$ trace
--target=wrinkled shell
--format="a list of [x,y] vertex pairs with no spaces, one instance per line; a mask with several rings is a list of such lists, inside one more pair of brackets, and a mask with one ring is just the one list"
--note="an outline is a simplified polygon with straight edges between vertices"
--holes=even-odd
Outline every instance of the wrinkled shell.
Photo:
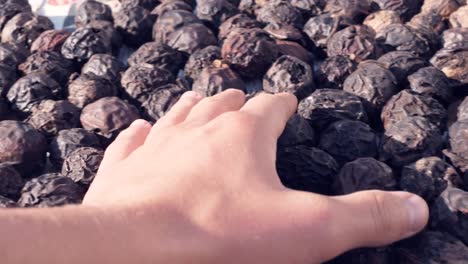
[[359,62],[369,59],[373,59],[377,57],[379,52],[374,40],[375,34],[372,29],[366,26],[350,26],[336,33],[328,40],[327,45],[327,53],[329,57],[340,55],[348,56],[352,60]]
[[411,192],[423,197],[426,201],[431,202],[436,198],[446,189],[449,184],[452,186],[461,186],[463,183],[460,177],[454,168],[438,157],[430,157],[424,158],[402,168],[400,183],[400,188],[405,191]]
[[31,113],[34,107],[40,104],[42,100],[49,99],[59,99],[61,96],[63,91],[59,84],[45,74],[39,73],[32,73],[20,79],[11,87],[6,96],[8,100],[11,104],[12,108],[25,114]]
[[228,0],[197,0],[197,6],[196,13],[197,17],[214,27],[218,28],[222,23],[231,17],[239,13],[239,11],[236,6],[232,5]]
[[204,68],[212,65],[215,60],[221,59],[221,49],[217,46],[209,46],[199,50],[193,53],[189,58],[185,65],[184,72],[185,75],[193,80],[197,79],[200,74]]
[[384,134],[380,159],[395,167],[400,167],[411,163],[421,158],[435,155],[440,151],[443,141],[441,134],[438,128],[422,117],[409,117],[391,126]]
[[93,133],[81,128],[73,128],[70,129],[59,131],[57,136],[53,138],[49,146],[48,151],[50,155],[49,159],[54,166],[60,167],[68,155],[76,149],[83,147],[90,147],[99,148],[100,146],[99,138]]
[[132,99],[141,102],[145,101],[150,93],[158,89],[158,87],[166,85],[175,81],[175,77],[168,71],[160,68],[154,65],[143,63],[145,64],[138,64],[127,69],[127,71],[123,74],[121,83],[124,90]]
[[81,109],[87,105],[100,99],[105,97],[116,96],[118,93],[118,89],[114,83],[109,80],[95,75],[91,73],[83,74],[71,82],[68,86],[68,100],[77,107]]
[[428,66],[426,61],[419,57],[408,51],[394,51],[386,54],[382,56],[377,61],[382,64],[386,68],[390,70],[397,79],[399,83],[403,84],[407,81],[407,77],[421,68]]
[[465,98],[458,108],[457,119],[459,121],[464,120],[468,120],[468,97],[465,97]]
[[247,15],[243,14],[239,14],[234,16],[233,16],[228,19],[221,24],[219,28],[219,32],[218,36],[221,41],[224,41],[230,33],[239,28],[243,28],[247,29],[252,28],[259,28],[262,26],[261,25],[257,20],[253,19]]
[[157,42],[167,44],[169,39],[168,39],[171,34],[185,26],[193,23],[197,23],[201,24],[203,22],[190,11],[182,10],[174,10],[166,13],[159,17],[153,27],[152,32],[153,39]]
[[155,21],[153,17],[148,10],[138,6],[134,7],[124,8],[114,14],[114,23],[117,30],[123,37],[123,42],[128,45],[133,47],[137,47],[141,45],[146,42],[150,41],[152,28]]
[[304,32],[317,47],[322,48],[326,48],[329,40],[333,34],[342,29],[343,26],[340,19],[336,18],[329,14],[324,14],[314,17],[307,21],[307,22],[304,26]]
[[150,94],[147,99],[143,102],[141,106],[146,118],[152,121],[157,121],[166,114],[179,99],[179,98],[188,90],[176,84],[169,84],[158,89]]
[[212,96],[228,89],[237,89],[245,91],[245,84],[239,76],[225,64],[220,67],[210,66],[203,69],[199,76],[195,81],[193,85],[192,90],[202,95],[207,96]]
[[368,122],[368,116],[364,106],[359,97],[341,90],[329,89],[318,89],[311,95],[300,102],[298,109],[298,114],[310,121],[311,124],[321,130],[326,128],[329,125],[337,121],[344,120],[353,120],[365,122]]
[[91,73],[96,75],[107,79],[116,83],[120,82],[121,73],[125,68],[123,64],[116,58],[111,55],[107,54],[96,54],[91,57],[88,61],[82,68],[82,74],[87,74]]
[[21,44],[9,43],[0,43],[0,64],[8,65],[12,68],[17,68],[19,64],[23,63],[30,54],[28,49],[26,47]]
[[451,14],[450,19],[450,25],[454,28],[458,27],[459,28],[468,28],[468,6],[462,6],[456,11]]
[[329,57],[322,62],[319,69],[318,76],[320,86],[326,88],[342,88],[344,82],[347,77],[357,69],[356,63],[345,56],[335,56],[333,57]]
[[303,145],[300,145],[291,147],[282,148],[278,149],[276,165],[279,176],[283,184],[289,188],[317,193],[324,194],[330,194],[332,182],[339,168],[337,162],[327,153],[319,149]]
[[263,75],[277,58],[278,54],[278,47],[271,37],[264,31],[260,29],[238,29],[227,37],[227,38],[224,42],[222,48],[222,56],[231,66],[235,70],[244,77],[251,78]]
[[446,77],[444,73],[436,68],[432,67],[427,67],[419,70],[407,78],[410,84],[410,88],[413,92],[435,98],[445,103],[449,102],[452,98],[452,87],[451,80]]
[[74,182],[81,183],[87,185],[91,184],[98,170],[102,160],[104,156],[104,151],[97,149],[89,147],[84,147],[82,148],[78,148],[68,155],[63,164],[62,171],[62,175],[71,178]]
[[63,56],[67,59],[71,60],[75,60],[79,62],[86,62],[92,55],[97,54],[110,54],[112,51],[111,42],[109,38],[105,34],[101,33],[97,29],[90,27],[82,27],[74,31],[65,42],[62,47],[61,51]]
[[280,0],[276,0],[272,1],[269,1],[258,10],[257,11],[257,20],[262,23],[267,24],[275,24],[277,25],[288,24],[299,28],[303,26],[304,23],[302,15],[300,10],[292,5],[290,1]]
[[285,147],[290,147],[299,145],[303,145],[311,147],[315,146],[316,140],[315,132],[309,121],[297,114],[289,119],[284,130],[282,134],[278,140],[278,146]]
[[448,77],[459,81],[464,84],[468,83],[468,69],[467,71],[468,63],[468,50],[460,50],[444,49],[440,49],[434,56],[430,61],[433,65],[444,73]]
[[426,118],[430,122],[438,127],[443,128],[445,125],[447,117],[447,110],[436,100],[427,96],[415,94],[407,90],[404,90],[397,94],[390,99],[382,110],[381,118],[384,125],[385,129],[389,129],[390,127],[406,118],[411,117],[418,116]]
[[274,64],[272,65],[263,78],[263,89],[268,92],[273,93],[283,93],[285,92],[295,94],[298,98],[300,100],[310,95],[314,88],[314,79],[311,66],[305,62],[295,57],[287,56],[283,56],[278,58]]
[[34,53],[40,51],[51,51],[60,52],[63,44],[70,35],[71,34],[67,32],[62,30],[47,30],[42,33],[38,37],[32,44],[31,47],[31,52]]
[[468,159],[468,120],[464,119],[466,120],[461,120],[453,124],[449,129],[449,136],[451,148],[454,153],[460,156],[465,159]]
[[202,24],[195,23],[193,24],[185,25],[178,30],[170,34],[168,38],[167,44],[174,49],[185,53],[189,55],[200,49],[204,48],[208,46],[217,44],[217,39],[211,30]]
[[69,204],[76,204],[81,203],[84,195],[84,191],[79,185],[69,178],[56,173],[46,174],[31,180],[26,183],[22,191],[22,193],[18,203],[21,207],[50,207],[61,206]]
[[396,190],[397,186],[397,182],[392,170],[388,165],[373,158],[360,158],[345,164],[335,179],[333,186],[335,195],[343,195],[366,190],[382,190],[389,191]]
[[[352,161],[358,158],[365,157],[376,157],[378,153],[378,139],[376,133],[366,124],[359,121],[343,120],[331,124],[327,129],[322,132],[319,144],[319,148],[329,153],[341,164]],[[349,134],[351,130],[353,133]]]
[[98,20],[102,20],[106,21],[113,22],[112,12],[111,8],[107,5],[103,3],[97,1],[91,0],[87,0],[81,4],[78,8],[76,12],[75,19],[75,24],[78,28],[84,26],[92,21]]
[[65,85],[68,81],[69,77],[75,70],[72,62],[63,57],[60,53],[55,52],[51,51],[40,51],[33,54],[26,59],[26,61],[19,66],[19,70],[26,75],[37,72],[42,72],[48,75],[60,84]]
[[116,97],[106,97],[86,106],[83,110],[80,118],[82,126],[88,131],[92,131],[109,138],[113,137],[121,131],[125,129],[134,121],[139,118],[138,110],[133,106]]
[[402,21],[398,13],[394,11],[390,10],[382,10],[371,14],[364,20],[363,24],[371,28],[377,33],[381,32],[385,27],[390,25],[393,24],[402,23]]
[[11,86],[15,83],[18,77],[16,71],[8,65],[2,64],[0,64],[0,96],[4,97],[8,91],[9,91]]
[[149,42],[142,45],[137,51],[132,54],[128,60],[128,64],[131,66],[134,66],[138,64],[145,63],[152,64],[158,67],[166,70],[170,72],[174,75],[177,75],[179,70],[184,64],[184,59],[181,53],[164,44],[155,42]]
[[16,15],[6,23],[3,29],[1,38],[2,42],[10,42],[23,44],[29,47],[36,38],[43,32],[55,28],[52,22],[49,18],[42,16],[36,15],[32,13],[28,12],[24,12]]
[[399,23],[395,23],[385,27],[379,32],[377,34],[375,38],[378,44],[385,47],[388,50],[408,51],[413,52],[419,55],[427,55],[430,51],[430,45],[429,41],[422,36],[417,34],[414,30],[407,26]]
[[44,136],[27,123],[16,121],[0,121],[0,163],[8,164],[12,165],[21,173],[24,178],[28,178],[41,173],[45,167],[47,143]]

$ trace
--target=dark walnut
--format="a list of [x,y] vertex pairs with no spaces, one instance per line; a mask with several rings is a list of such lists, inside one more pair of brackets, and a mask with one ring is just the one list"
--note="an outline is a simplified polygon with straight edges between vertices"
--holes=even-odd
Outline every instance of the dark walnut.
[[180,98],[183,94],[189,90],[179,85],[175,84],[170,84],[161,87],[149,94],[148,98],[142,103],[141,107],[144,114],[145,118],[151,121],[155,122],[165,115]]
[[303,100],[299,103],[298,114],[307,119],[312,125],[320,130],[324,130],[331,124],[337,121],[346,120],[353,120],[365,122],[368,122],[368,116],[364,106],[359,97],[341,90],[329,89],[319,89]]
[[448,17],[461,6],[465,4],[466,6],[466,1],[452,0],[425,0],[421,10],[423,13],[427,13],[434,12],[438,14],[443,17]]
[[303,29],[304,32],[317,47],[322,48],[326,48],[328,42],[332,35],[347,26],[343,22],[339,17],[335,17],[330,14],[321,14],[323,15],[316,16],[309,19],[304,26]]
[[414,193],[424,198],[427,202],[431,202],[441,194],[449,185],[452,186],[460,187],[464,184],[461,178],[453,167],[438,157],[428,157],[419,160],[413,163],[403,167],[400,180],[400,188],[402,190]]
[[15,202],[14,201],[2,196],[0,196],[0,208],[13,208],[18,207],[17,203]]
[[184,26],[169,35],[167,39],[167,44],[173,48],[186,54],[189,55],[193,54],[196,50],[202,49],[208,46],[217,44],[217,38],[210,29],[202,24],[197,23],[193,23]]
[[392,126],[406,118],[418,116],[426,118],[430,122],[443,130],[447,120],[447,112],[443,105],[442,105],[436,100],[428,96],[416,94],[408,90],[404,90],[391,98],[386,104],[382,111],[381,118],[385,129],[390,129]]
[[237,89],[245,91],[246,85],[238,75],[225,64],[222,64],[218,66],[209,66],[203,69],[199,76],[195,81],[193,85],[192,90],[202,95],[207,96],[212,96],[216,94],[220,93],[228,89]]
[[447,29],[447,23],[445,19],[434,12],[428,13],[422,13],[418,14],[411,19],[406,25],[422,36],[429,41],[431,49],[439,48],[438,44],[440,36],[443,32],[443,31]]
[[468,61],[468,48],[462,49],[456,49],[444,48],[439,50],[430,61],[432,65],[433,65],[444,73],[448,77],[459,81],[464,84],[468,84],[468,73],[467,69]]
[[291,4],[290,1],[280,0],[274,0],[272,1],[267,1],[266,4],[259,8],[256,13],[258,21],[265,24],[275,24],[277,25],[288,24],[298,28],[300,28],[304,25],[304,21],[301,10],[300,10]]
[[307,63],[312,64],[313,62],[313,57],[312,53],[308,51],[305,47],[298,43],[293,41],[281,40],[276,40],[276,43],[278,48],[279,56],[290,56],[295,57]]
[[152,10],[153,9],[161,3],[159,2],[163,2],[165,1],[153,0],[119,0],[120,4],[121,2],[122,7],[126,8],[139,6],[144,8],[148,10]]
[[350,75],[345,81],[343,86],[343,90],[354,94],[365,100],[365,101],[373,111],[379,111],[392,96],[396,94],[399,90],[397,86],[397,81],[392,72],[379,63],[372,61],[368,61],[360,64],[357,70]]
[[324,4],[324,9],[323,9],[325,13],[329,13],[333,16],[345,21],[349,24],[360,24],[364,19],[371,11],[370,1],[348,0],[326,0]]
[[11,166],[4,164],[0,164],[0,196],[2,196],[13,200],[17,200],[20,196],[21,190],[24,184],[23,178],[21,177],[20,173]]
[[182,0],[168,0],[170,1],[165,1],[160,4],[153,9],[151,13],[152,14],[158,16],[156,17],[160,17],[162,16],[166,13],[172,11],[178,10],[182,10],[190,12],[193,12],[193,7],[189,4]]
[[102,20],[106,21],[113,22],[112,12],[111,8],[107,5],[103,3],[93,0],[87,0],[81,4],[78,8],[76,12],[75,19],[75,23],[76,27],[82,27],[88,25],[92,21],[98,20]]
[[323,194],[330,194],[333,180],[339,168],[337,162],[327,153],[319,149],[304,145],[297,145],[278,149],[276,164],[278,174],[283,184],[287,187],[293,189]]
[[123,72],[125,68],[122,62],[119,61],[118,58],[112,56],[108,54],[98,54],[91,56],[87,63],[82,67],[81,74],[93,74],[111,81],[114,83],[120,83],[121,76],[121,72]]
[[104,151],[90,147],[83,147],[75,150],[67,156],[63,164],[62,171],[62,175],[71,178],[75,182],[80,183],[86,185],[90,185],[94,179],[96,175],[102,160],[104,156]]
[[195,51],[189,58],[185,66],[184,71],[184,75],[188,77],[192,80],[196,80],[204,68],[212,65],[215,60],[221,60],[221,51],[220,47],[216,46],[208,46],[208,47]]
[[304,18],[307,18],[311,16],[315,16],[321,13],[324,5],[324,2],[321,0],[290,0],[290,3],[295,7],[299,9],[303,14]]
[[252,28],[261,28],[261,24],[256,20],[245,14],[241,13],[231,17],[225,21],[220,25],[219,30],[218,37],[220,41],[224,41],[230,33],[239,28],[243,28],[247,29]]
[[232,68],[245,78],[254,78],[258,76],[262,76],[276,59],[278,55],[278,47],[272,38],[263,29],[236,29],[232,34],[228,35],[222,46],[222,57],[230,64]]
[[119,31],[115,28],[113,23],[108,21],[100,20],[94,20],[96,21],[92,21],[85,27],[93,28],[94,31],[98,34],[102,36],[106,43],[110,41],[112,49],[113,54],[117,55],[118,51],[122,48],[123,38]]
[[132,99],[141,103],[146,100],[149,94],[153,91],[158,89],[158,87],[166,85],[175,81],[175,77],[168,71],[151,64],[142,63],[144,64],[138,64],[127,69],[127,71],[123,74],[121,83],[124,90],[127,95]]
[[87,26],[88,27],[84,27],[76,29],[65,42],[62,47],[61,54],[67,59],[72,60],[76,60],[77,62],[84,63],[94,54],[108,54],[112,53],[112,46],[111,39],[105,34],[104,34],[98,29]]
[[137,6],[135,7],[122,8],[119,12],[114,13],[114,23],[117,30],[123,37],[123,42],[127,45],[133,47],[137,47],[151,40],[151,32],[154,22],[154,18],[149,11],[141,7]]
[[426,119],[422,117],[409,117],[395,124],[385,131],[380,156],[381,159],[394,167],[401,167],[416,161],[421,158],[426,157],[433,156],[440,151],[443,143],[443,139],[440,130]]
[[49,157],[50,162],[56,167],[59,168],[61,167],[64,160],[75,150],[82,147],[87,147],[100,148],[101,146],[98,137],[93,133],[81,128],[71,128],[73,129],[62,130],[58,132],[57,136],[52,139],[48,147]]
[[263,28],[268,34],[277,40],[286,40],[295,41],[299,43],[306,43],[304,36],[300,29],[297,28],[292,25],[288,24],[269,24]]
[[18,77],[16,72],[15,69],[8,65],[2,64],[0,62],[0,96],[4,97],[8,91],[9,91],[11,86],[16,82]]
[[42,16],[36,15],[32,13],[28,12],[23,12],[16,15],[12,18],[4,25],[1,38],[2,42],[11,42],[16,43],[23,44],[29,47],[36,38],[43,32],[55,28],[52,22],[49,18]]
[[314,78],[311,66],[305,62],[295,57],[289,56],[280,56],[267,72],[263,78],[263,89],[268,92],[273,93],[281,93],[285,92],[295,94],[299,100],[301,100],[311,94],[315,88],[314,85]]
[[227,0],[199,0],[197,4],[196,14],[198,18],[199,18],[207,24],[212,28],[217,28],[225,21],[231,17],[239,13],[239,11],[236,6],[235,6]]
[[468,120],[468,95],[462,102],[459,106],[458,108],[457,117],[457,121],[466,120]]
[[442,44],[445,49],[462,50],[468,50],[468,28],[453,28],[455,29],[450,29],[443,32],[442,39]]
[[135,107],[116,97],[106,97],[86,106],[82,111],[80,119],[82,125],[86,130],[94,132],[108,138],[112,138],[125,129],[134,121],[140,117],[138,111]]
[[450,16],[450,24],[452,28],[468,28],[468,16],[466,15],[468,12],[468,6],[461,6],[457,11],[453,12]]
[[459,239],[464,243],[468,245],[468,192],[464,191],[464,190],[452,187],[448,187],[434,202],[430,209],[430,225],[432,228],[446,232]]
[[452,263],[463,264],[468,258],[468,247],[459,240],[452,236],[446,233],[434,231],[425,231],[415,237],[398,244],[394,251],[395,253],[396,263],[418,264],[423,263]]
[[112,81],[96,75],[92,73],[86,73],[81,75],[72,81],[68,86],[68,100],[77,107],[81,109],[87,105],[100,99],[106,97],[117,96],[119,89]]
[[374,31],[370,28],[366,26],[356,26],[352,25],[342,30],[337,32],[331,36],[327,43],[327,53],[329,57],[340,55],[346,56],[355,61],[359,62],[370,59],[373,59],[379,56],[379,51],[374,39],[375,38]]
[[53,207],[62,206],[70,204],[80,204],[84,196],[84,191],[82,187],[69,178],[57,173],[52,173],[50,174],[45,174],[31,180],[26,183],[22,191],[20,199],[18,200],[18,204],[22,207],[38,207],[42,208],[47,207]]
[[465,159],[468,159],[468,121],[466,118],[465,120],[461,120],[453,124],[449,129],[449,137],[451,148],[452,151],[456,154],[460,156]]
[[341,195],[349,194],[360,191],[371,190],[382,190],[389,191],[396,190],[397,186],[397,180],[392,170],[388,165],[373,158],[359,158],[351,162],[346,163],[341,169],[341,170],[335,179],[333,184],[334,194]]
[[289,119],[284,130],[282,134],[278,140],[278,147],[290,147],[299,145],[303,145],[311,147],[315,146],[316,142],[316,137],[315,132],[309,121],[299,115],[295,114],[294,116]]
[[413,29],[407,26],[400,23],[396,23],[387,26],[377,33],[376,37],[375,37],[377,44],[383,47],[385,51],[391,51],[395,50],[402,51],[409,51],[422,56],[428,55],[431,52],[429,40],[422,35]]
[[42,72],[47,75],[51,77],[62,85],[66,85],[70,76],[75,70],[73,63],[65,58],[59,53],[51,51],[38,51],[27,58],[27,60],[19,66],[19,70],[26,75],[37,72]]
[[0,98],[0,121],[5,120],[11,119],[10,117],[12,113],[10,111],[8,101],[2,98]]
[[31,52],[33,53],[43,51],[49,51],[60,52],[63,45],[67,39],[70,35],[71,34],[66,31],[60,30],[48,30],[41,33],[32,44],[31,47]]
[[[28,3],[28,7],[19,4],[17,3],[12,2],[10,3],[0,3],[0,34],[3,29],[6,23],[12,18],[16,15],[22,12],[31,12],[31,8]],[[1,39],[1,33],[0,35],[0,41]]]
[[31,73],[20,79],[11,87],[6,96],[13,109],[20,112],[25,115],[27,115],[31,113],[34,107],[40,104],[42,100],[51,99],[60,99],[63,94],[63,88],[55,81],[53,79],[42,73]]
[[49,137],[56,135],[60,131],[66,129],[75,128],[80,126],[80,109],[68,101],[66,100],[57,101],[49,100],[43,100],[38,106],[34,108],[32,114],[25,120],[30,124],[36,129],[41,132],[45,135]]
[[131,66],[144,63],[152,64],[158,67],[166,70],[170,72],[175,76],[178,74],[179,70],[183,67],[185,60],[182,53],[173,49],[170,47],[164,44],[156,42],[149,42],[142,45],[137,51],[132,54],[128,60],[128,64]]
[[9,121],[0,121],[0,142],[3,142],[0,145],[0,163],[12,165],[25,178],[29,178],[42,172],[46,164],[46,155],[47,143],[45,137],[38,131],[28,124],[23,122],[7,120]]
[[385,67],[391,71],[397,79],[400,84],[407,84],[407,77],[422,68],[428,66],[428,63],[423,59],[419,57],[413,53],[408,51],[394,51],[385,54],[378,59],[378,62],[382,63]]
[[168,44],[168,38],[171,34],[180,29],[184,26],[194,23],[202,24],[202,21],[190,11],[182,10],[172,10],[174,11],[169,11],[160,16],[157,20],[153,27],[152,32],[153,39],[157,42]]
[[8,65],[10,67],[15,69],[22,63],[23,63],[30,54],[28,49],[23,45],[22,44],[8,43],[0,43],[0,64]]
[[408,77],[409,84],[412,91],[422,95],[432,97],[438,100],[443,103],[447,103],[451,101],[453,93],[452,88],[452,81],[446,77],[444,73],[436,68],[432,67],[428,67],[417,70],[418,71]]
[[416,14],[419,13],[423,2],[425,1],[421,0],[373,0],[371,1],[377,5],[378,5],[379,9],[384,10],[390,10],[395,12],[401,17],[406,20],[408,20]]
[[372,13],[364,20],[363,24],[373,29],[376,34],[377,34],[381,33],[384,28],[389,25],[394,24],[403,23],[403,22],[400,16],[396,11],[388,10],[381,10],[374,13]]
[[352,161],[358,158],[365,157],[376,157],[378,153],[378,138],[375,132],[366,124],[360,121],[342,120],[343,121],[338,121],[332,124],[322,132],[319,143],[319,148],[329,153],[341,164]]
[[340,56],[329,57],[324,60],[320,65],[317,75],[319,86],[325,88],[339,88],[341,89],[346,78],[357,69],[356,63],[348,58],[349,57],[338,55]]

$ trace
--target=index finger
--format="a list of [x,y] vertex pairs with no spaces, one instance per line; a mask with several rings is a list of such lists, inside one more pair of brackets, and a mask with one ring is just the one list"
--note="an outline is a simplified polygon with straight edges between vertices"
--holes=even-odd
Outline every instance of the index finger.
[[278,139],[284,130],[287,122],[296,111],[297,109],[298,101],[296,97],[292,94],[287,93],[273,94],[262,93],[249,100],[239,111],[248,113],[251,115],[258,117],[259,128],[263,130],[258,132],[263,135],[267,135],[273,133],[275,142]]

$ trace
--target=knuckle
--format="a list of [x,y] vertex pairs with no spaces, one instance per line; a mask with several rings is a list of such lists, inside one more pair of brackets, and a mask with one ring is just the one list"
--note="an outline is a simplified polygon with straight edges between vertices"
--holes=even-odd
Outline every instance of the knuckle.
[[237,111],[239,112],[230,112],[226,113],[221,117],[223,125],[230,128],[233,126],[237,128],[239,130],[247,130],[253,128],[256,122],[256,117],[249,113],[243,112]]
[[370,212],[372,219],[373,226],[372,226],[375,233],[390,232],[395,232],[395,226],[393,223],[394,216],[391,215],[391,204],[384,192],[380,191],[372,191],[368,194],[372,197],[372,203],[370,207]]

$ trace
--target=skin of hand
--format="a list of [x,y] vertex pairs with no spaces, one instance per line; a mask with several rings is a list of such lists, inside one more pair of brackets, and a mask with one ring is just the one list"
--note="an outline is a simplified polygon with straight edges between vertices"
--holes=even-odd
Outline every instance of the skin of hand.
[[[115,228],[114,241],[125,240],[128,246],[126,254],[134,257],[134,263],[302,263],[306,264],[324,262],[352,248],[382,246],[413,235],[423,229],[428,220],[428,208],[424,200],[415,195],[403,192],[366,191],[343,196],[330,197],[288,189],[282,185],[275,169],[276,143],[288,120],[296,110],[298,100],[291,94],[261,94],[246,102],[244,93],[238,90],[228,90],[210,98],[204,98],[193,92],[186,92],[169,112],[153,126],[142,120],[137,120],[110,145],[97,175],[87,194],[81,207],[109,212],[99,221],[112,223],[112,218],[123,219],[126,224]],[[111,259],[115,263],[125,263],[124,259]]]

